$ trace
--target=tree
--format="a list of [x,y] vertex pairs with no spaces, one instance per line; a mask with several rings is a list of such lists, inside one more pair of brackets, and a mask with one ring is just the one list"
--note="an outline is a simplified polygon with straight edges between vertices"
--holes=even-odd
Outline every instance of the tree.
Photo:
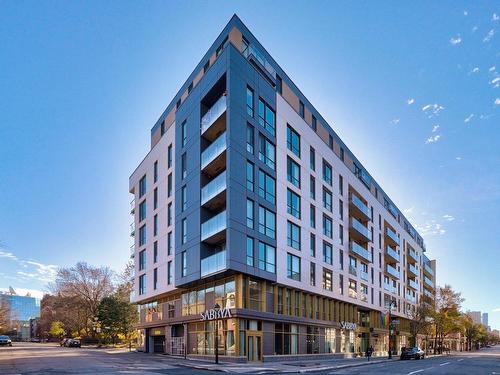
[[410,344],[413,346],[417,346],[417,336],[420,334],[427,333],[432,322],[432,315],[434,311],[433,305],[425,302],[421,299],[419,303],[414,310],[410,311],[408,314],[410,321],[410,334],[411,332]]
[[9,330],[11,323],[11,310],[9,301],[1,296],[0,297],[0,335],[2,332],[6,332]]
[[434,352],[442,352],[444,339],[451,333],[460,331],[460,322],[461,314],[460,312],[461,304],[464,300],[459,292],[455,292],[450,285],[446,285],[443,287],[438,287],[436,295],[436,309],[432,315],[435,330],[434,335]]
[[55,321],[51,323],[50,334],[54,337],[56,337],[60,339],[64,336],[66,332],[65,332],[63,323],[59,321]]

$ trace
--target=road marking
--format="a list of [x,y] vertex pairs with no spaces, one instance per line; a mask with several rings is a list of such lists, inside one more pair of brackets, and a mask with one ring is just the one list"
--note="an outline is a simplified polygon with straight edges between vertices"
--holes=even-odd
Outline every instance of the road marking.
[[463,361],[463,359],[458,359],[458,362]]
[[407,375],[411,375],[424,371],[424,369],[420,369],[420,370],[413,371],[407,374]]
[[450,362],[443,362],[445,363],[441,363],[440,366],[442,366],[450,364]]

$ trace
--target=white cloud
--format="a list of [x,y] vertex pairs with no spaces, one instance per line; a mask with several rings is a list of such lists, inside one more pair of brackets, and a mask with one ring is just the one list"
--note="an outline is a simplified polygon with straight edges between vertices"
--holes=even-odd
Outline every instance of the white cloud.
[[489,68],[489,72],[493,72],[497,69],[495,68],[497,67],[493,66]]
[[396,118],[394,119],[389,122],[393,125],[397,125],[400,121],[400,119],[398,118]]
[[467,123],[471,121],[474,116],[474,114],[470,114],[469,116],[464,119],[464,123]]
[[462,160],[462,157],[458,156],[455,158],[455,159],[459,161]]
[[430,118],[434,117],[439,115],[441,111],[445,109],[444,107],[436,103],[434,104],[428,104],[422,107],[422,111]]
[[[36,289],[16,288],[18,287],[14,288],[14,289],[17,295],[23,296],[30,295],[33,297],[40,299],[44,296],[43,295],[47,293],[48,292],[40,290]],[[9,292],[9,288],[0,288],[0,291],[7,292]]]
[[434,133],[441,127],[438,125],[434,125],[432,131],[432,133]]
[[408,105],[412,105],[415,101],[415,99],[413,98],[408,98],[410,99],[406,99],[408,100],[406,101]]
[[478,26],[475,26],[471,29],[473,33],[477,31],[478,30]]
[[18,259],[13,253],[9,252],[0,251],[0,258],[8,258],[12,260],[18,260]]
[[17,280],[30,281],[53,282],[56,276],[58,267],[57,265],[44,264],[32,259],[22,259],[10,252],[0,250],[0,258],[6,258],[13,262],[18,267],[10,267]]
[[425,144],[435,143],[439,140],[441,136],[440,135],[430,136],[426,141]]
[[500,77],[496,77],[490,81],[490,83],[494,88],[498,88],[500,85]]
[[475,67],[475,69],[474,67],[470,73],[477,73],[481,70],[477,67]]
[[468,11],[466,10],[464,10],[463,13],[464,16],[467,16],[468,15]]
[[459,34],[457,37],[454,37],[450,38],[450,44],[455,45],[461,44],[462,40],[460,36]]
[[483,39],[483,42],[486,43],[490,41],[493,37],[495,33],[494,29],[491,29]]
[[495,12],[492,17],[492,21],[498,21],[500,18]]
[[500,312],[500,307],[493,309],[492,312]]
[[444,217],[443,218],[447,221],[454,221],[455,219],[452,215],[446,214],[442,216]]
[[494,102],[495,105],[500,105],[500,98],[496,98]]
[[427,222],[426,222],[422,225],[416,225],[415,227],[419,233],[423,236],[425,236],[442,235],[446,233],[446,231],[442,226],[441,224],[436,222],[436,220],[431,220]]

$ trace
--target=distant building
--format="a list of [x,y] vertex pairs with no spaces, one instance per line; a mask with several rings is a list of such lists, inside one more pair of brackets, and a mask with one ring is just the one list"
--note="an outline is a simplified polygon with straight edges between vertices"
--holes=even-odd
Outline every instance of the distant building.
[[482,316],[482,323],[487,329],[488,327],[488,313],[483,313]]
[[27,294],[26,296],[17,295],[14,289],[10,288],[9,292],[0,292],[0,299],[5,300],[10,306],[11,314],[10,318],[11,322],[11,331],[10,333],[13,338],[19,340],[28,340],[31,338],[30,329],[30,319],[40,318],[40,300]]
[[471,311],[468,313],[472,319],[474,323],[479,324],[481,324],[481,312],[479,311]]

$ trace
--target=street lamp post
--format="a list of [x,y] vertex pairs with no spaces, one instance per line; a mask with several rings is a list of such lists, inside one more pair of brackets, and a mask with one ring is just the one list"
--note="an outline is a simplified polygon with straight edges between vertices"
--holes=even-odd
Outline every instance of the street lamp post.
[[214,341],[215,347],[215,364],[217,364],[219,363],[218,352],[218,315],[220,308],[220,306],[217,302],[214,306],[215,316],[215,322],[214,333],[215,337]]
[[396,308],[396,301],[394,300],[392,300],[389,306],[388,317],[389,315],[389,353],[388,358],[391,359],[392,359],[391,341],[392,335],[392,316],[391,318],[392,307]]

